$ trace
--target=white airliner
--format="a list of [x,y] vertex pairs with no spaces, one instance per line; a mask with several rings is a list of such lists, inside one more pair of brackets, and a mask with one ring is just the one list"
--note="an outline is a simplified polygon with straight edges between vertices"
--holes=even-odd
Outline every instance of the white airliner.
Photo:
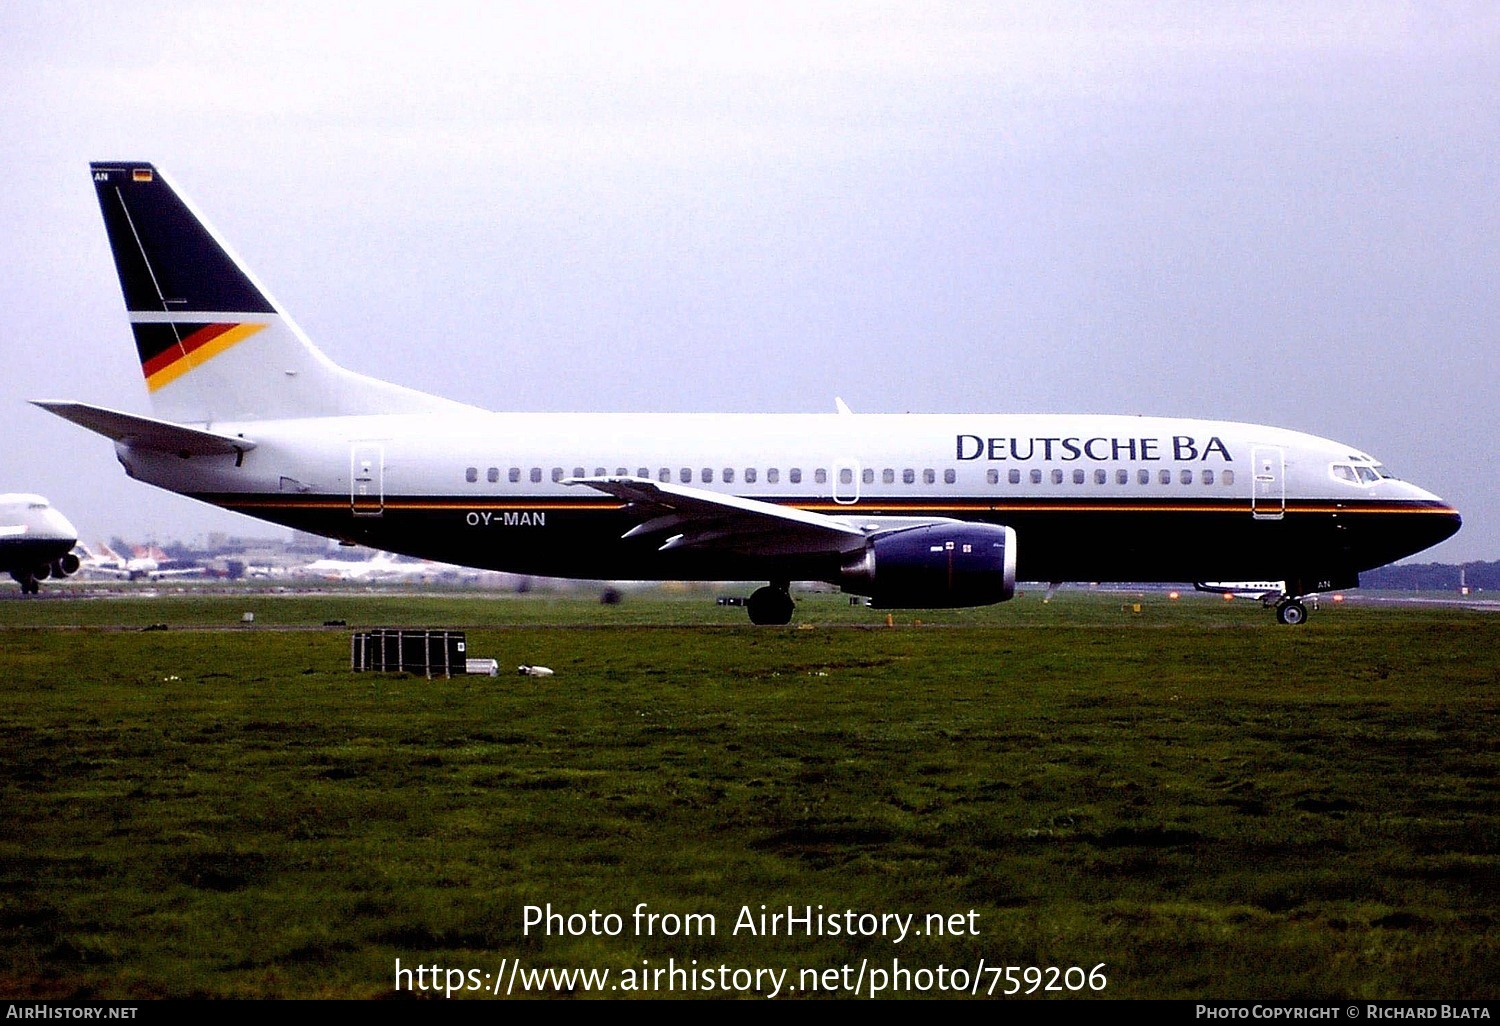
[[22,586],[22,594],[38,594],[41,580],[68,577],[79,569],[80,560],[72,551],[77,542],[77,532],[73,525],[42,496],[24,493],[0,494],[0,572],[7,573]]
[[1359,573],[1434,545],[1459,530],[1460,515],[1435,495],[1390,476],[1375,459],[1345,444],[1279,428],[1217,421],[1087,415],[866,415],[841,412],[824,415],[522,414],[492,412],[349,372],[318,351],[158,169],[145,162],[102,162],[91,170],[155,416],[148,418],[75,402],[43,401],[40,406],[111,439],[130,476],[216,505],[309,532],[427,559],[522,574],[598,579],[767,580],[747,604],[752,622],[782,625],[793,616],[790,581],[828,581],[883,607],[953,607],[1000,602],[1013,596],[1015,581],[1283,581],[1277,618],[1295,624],[1307,616],[1299,595],[1356,586]]
[[165,568],[162,564],[170,561],[161,550],[148,546],[137,550],[136,554],[129,558],[123,557],[101,542],[97,554],[81,543],[78,547],[83,555],[81,567],[86,573],[99,574],[135,581],[143,579],[157,581],[170,577],[200,575],[203,571],[199,567]]
[[366,560],[344,560],[333,558],[322,558],[294,570],[297,575],[309,575],[335,580],[378,582],[388,582],[436,577],[448,572],[463,572],[463,568],[426,561],[418,562],[405,562],[394,559],[388,552],[378,552]]

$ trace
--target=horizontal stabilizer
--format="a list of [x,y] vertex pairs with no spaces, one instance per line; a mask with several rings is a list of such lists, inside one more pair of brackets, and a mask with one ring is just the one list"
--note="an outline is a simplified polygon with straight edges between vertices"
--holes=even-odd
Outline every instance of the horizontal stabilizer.
[[254,448],[256,443],[243,437],[225,435],[75,402],[61,401],[32,401],[38,406],[58,416],[120,443],[136,448],[189,456],[241,454]]

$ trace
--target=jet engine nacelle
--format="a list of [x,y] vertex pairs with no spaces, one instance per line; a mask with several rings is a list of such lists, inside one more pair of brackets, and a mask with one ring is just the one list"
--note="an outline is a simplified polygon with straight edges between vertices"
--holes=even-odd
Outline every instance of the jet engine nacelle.
[[875,536],[860,553],[845,561],[839,582],[844,591],[869,596],[874,608],[944,608],[986,605],[1008,600],[1014,595],[1016,576],[1016,538],[1013,528],[986,524],[936,523]]
[[50,569],[52,576],[58,578],[70,576],[78,572],[81,566],[80,558],[74,552],[69,552],[60,557],[51,564]]

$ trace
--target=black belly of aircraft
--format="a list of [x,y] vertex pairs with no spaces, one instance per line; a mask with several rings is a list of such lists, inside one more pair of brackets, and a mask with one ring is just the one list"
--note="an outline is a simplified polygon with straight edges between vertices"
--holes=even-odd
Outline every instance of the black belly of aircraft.
[[[940,506],[863,502],[857,507],[796,503],[833,514],[944,517],[1009,526],[1016,531],[1017,577],[1022,580],[1178,582],[1261,579],[1327,583],[1328,587],[1352,587],[1357,573],[1394,561],[1442,541],[1460,529],[1460,515],[1441,503],[1289,503],[1278,517],[1256,517],[1246,504],[1169,503],[1158,500],[1068,505],[943,502]],[[590,579],[692,580],[762,579],[837,581],[841,556],[726,552],[704,549],[659,550],[666,537],[621,538],[640,521],[613,500],[548,498],[475,501],[474,497],[390,497],[356,512],[345,497],[214,495],[195,497],[286,526],[375,548],[458,565],[530,575]]]
[[33,540],[9,540],[0,549],[0,572],[16,574],[28,574],[40,567],[49,565],[67,554],[75,545],[76,541],[55,539]]

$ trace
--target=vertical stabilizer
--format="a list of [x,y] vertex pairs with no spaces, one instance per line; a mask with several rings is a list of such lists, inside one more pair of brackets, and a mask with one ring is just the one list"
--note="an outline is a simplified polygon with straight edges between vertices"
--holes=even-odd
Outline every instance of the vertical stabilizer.
[[403,413],[467,409],[462,404],[350,372],[329,361],[304,335],[162,173],[151,164],[139,162],[95,162],[91,170],[154,413],[179,424],[360,414]]

